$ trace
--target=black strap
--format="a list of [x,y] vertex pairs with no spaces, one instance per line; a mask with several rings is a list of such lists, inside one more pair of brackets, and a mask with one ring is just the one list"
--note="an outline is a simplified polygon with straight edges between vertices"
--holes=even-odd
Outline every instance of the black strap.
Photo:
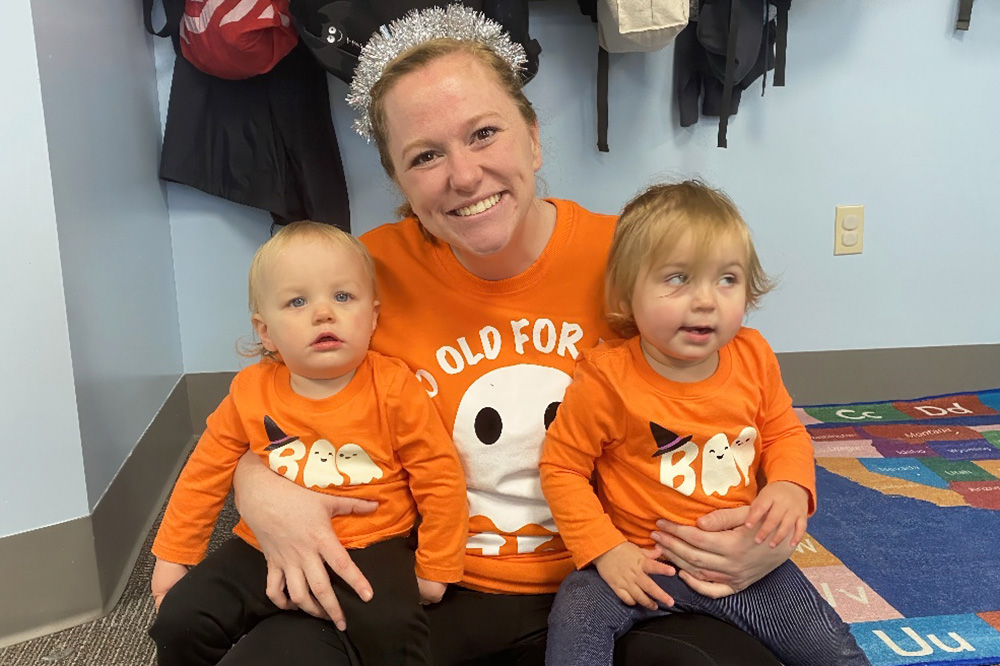
[[739,26],[739,21],[737,17],[739,0],[730,0],[730,20],[725,73],[720,115],[718,138],[718,147],[727,148],[727,132],[733,93],[736,58],[736,51]]
[[597,102],[597,123],[598,141],[597,145],[600,152],[609,152],[608,139],[608,82],[609,54],[604,48],[599,46],[598,57]]
[[777,9],[777,28],[775,42],[775,67],[772,81],[772,85],[777,86],[785,86],[786,53],[787,49],[788,15],[791,0],[778,0],[774,3]]
[[158,31],[153,28],[152,21],[153,6],[154,0],[143,0],[144,23],[146,31],[154,36],[165,37],[171,35],[171,27],[169,19],[166,21],[164,27]]
[[958,17],[956,25],[956,30],[961,30],[965,31],[969,30],[971,19],[973,0],[960,0],[959,7]]

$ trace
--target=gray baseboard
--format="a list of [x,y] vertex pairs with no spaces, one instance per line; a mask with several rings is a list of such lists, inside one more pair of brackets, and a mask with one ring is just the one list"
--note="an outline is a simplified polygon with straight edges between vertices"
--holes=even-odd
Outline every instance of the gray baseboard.
[[146,537],[194,440],[194,429],[188,392],[188,381],[185,377],[175,387],[90,515],[77,519],[0,539],[0,571],[17,572],[0,578],[0,648],[102,617],[116,605]]
[[778,354],[784,381],[796,405],[860,402],[916,398],[952,393],[1000,388],[1000,344],[988,345],[951,346],[783,353]]
[[[203,430],[205,419],[225,395],[234,372],[188,374],[179,382],[90,516],[0,539],[0,571],[18,571],[19,576],[0,576],[0,648],[103,616],[116,604],[151,525],[155,519],[195,438]],[[1000,387],[1000,344],[967,346],[784,353],[778,355],[785,381],[796,404],[846,403],[909,398]]]

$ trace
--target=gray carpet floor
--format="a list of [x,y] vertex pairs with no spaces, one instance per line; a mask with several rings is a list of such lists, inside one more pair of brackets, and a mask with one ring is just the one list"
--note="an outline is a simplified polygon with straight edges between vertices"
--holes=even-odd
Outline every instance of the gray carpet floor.
[[[119,601],[113,610],[102,618],[65,630],[0,649],[0,666],[155,666],[155,647],[146,632],[154,616],[154,607],[149,591],[149,583],[154,561],[150,548],[163,512],[152,527]],[[238,517],[230,496],[223,510],[212,539],[212,548],[231,536],[231,530]]]

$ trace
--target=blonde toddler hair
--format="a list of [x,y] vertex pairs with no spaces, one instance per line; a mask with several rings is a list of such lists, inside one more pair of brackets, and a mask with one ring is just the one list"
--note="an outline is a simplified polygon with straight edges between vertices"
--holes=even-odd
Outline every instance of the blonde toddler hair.
[[[373,292],[377,300],[377,284],[373,259],[364,244],[352,235],[332,225],[308,220],[293,222],[283,227],[258,249],[251,263],[248,280],[248,302],[250,315],[259,314],[261,304],[263,275],[270,262],[294,240],[312,240],[339,245],[353,252],[361,262],[367,275],[371,280]],[[277,354],[266,349],[260,341],[256,339],[248,343],[240,345],[239,351],[243,356],[275,359]]]
[[719,239],[734,233],[746,248],[746,306],[748,310],[755,308],[761,297],[773,287],[773,283],[763,270],[754,247],[749,229],[735,205],[724,193],[696,180],[689,180],[681,183],[654,185],[635,197],[625,205],[616,225],[605,276],[605,315],[611,327],[626,338],[638,334],[631,305],[631,298],[639,275],[650,266],[652,261],[689,234],[696,253],[695,264],[701,262],[708,251]]

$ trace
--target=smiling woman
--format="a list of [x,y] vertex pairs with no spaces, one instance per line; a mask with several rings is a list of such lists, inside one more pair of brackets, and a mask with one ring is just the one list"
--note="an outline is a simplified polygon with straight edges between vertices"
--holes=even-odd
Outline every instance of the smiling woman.
[[[491,280],[517,275],[540,256],[555,226],[555,207],[536,198],[534,174],[542,165],[537,122],[527,120],[507,91],[497,81],[494,68],[484,64],[482,57],[500,59],[489,50],[471,49],[462,42],[442,40],[435,45],[443,53],[422,67],[398,78],[396,84],[373,91],[373,106],[382,103],[378,113],[394,122],[375,122],[375,138],[392,164],[392,173],[416,217],[431,236],[449,244],[458,260],[473,273]],[[384,124],[387,131],[383,135],[379,129]]]
[[[363,52],[349,99],[361,115],[355,126],[375,140],[383,166],[408,202],[406,219],[377,228],[361,237],[375,259],[382,313],[372,343],[374,350],[402,358],[426,388],[450,433],[466,474],[470,512],[462,581],[449,587],[441,602],[427,607],[434,664],[541,664],[544,658],[547,620],[556,589],[573,566],[541,491],[538,465],[545,433],[570,382],[578,353],[616,336],[602,315],[603,274],[616,218],[589,212],[571,201],[536,197],[535,174],[543,161],[537,119],[517,76],[523,56],[497,27],[470,10],[454,6],[415,13],[374,36]],[[238,507],[257,535],[269,563],[268,596],[281,608],[299,608],[319,617],[345,617],[330,582],[330,571],[360,594],[386,594],[363,577],[320,514],[342,515],[358,508],[347,500],[309,494],[269,472],[257,459],[246,458],[236,473]],[[699,616],[656,619],[623,638],[620,659],[667,665],[777,664],[758,642],[728,624]],[[721,516],[715,534],[688,528],[707,548],[675,539],[681,552],[663,551],[678,560],[709,562],[699,573],[745,587],[788,557],[788,549],[759,547],[742,525],[746,515]],[[262,623],[240,641],[241,663],[348,664],[350,660],[328,639],[329,621],[298,614]],[[295,521],[278,507],[295,507]],[[281,639],[280,654],[268,644]]]

